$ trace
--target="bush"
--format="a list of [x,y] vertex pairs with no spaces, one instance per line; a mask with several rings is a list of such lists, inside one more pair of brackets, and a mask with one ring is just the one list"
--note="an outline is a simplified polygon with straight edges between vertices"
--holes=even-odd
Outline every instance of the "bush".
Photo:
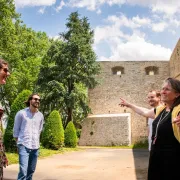
[[8,121],[4,136],[4,143],[6,150],[6,151],[11,152],[16,152],[17,150],[16,142],[14,138],[13,137],[13,132],[14,120],[16,113],[20,110],[25,108],[25,104],[24,103],[28,98],[31,93],[32,95],[32,92],[28,90],[23,90],[22,92],[18,94],[18,95],[14,101],[11,106],[11,109],[10,114],[8,118]]
[[65,130],[65,146],[70,147],[76,147],[77,145],[77,139],[76,130],[74,125],[72,121],[70,121],[67,126]]
[[45,123],[45,125],[44,130],[42,134],[42,141],[41,141],[43,146],[50,149],[58,149],[64,145],[64,131],[61,118],[59,112],[55,110],[51,112],[51,113],[47,119]]
[[81,133],[81,129],[76,129],[76,133],[78,138],[80,138]]

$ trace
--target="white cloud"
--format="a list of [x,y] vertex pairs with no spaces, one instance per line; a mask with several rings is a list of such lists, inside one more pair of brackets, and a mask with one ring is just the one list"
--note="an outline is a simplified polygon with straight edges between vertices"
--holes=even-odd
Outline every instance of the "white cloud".
[[90,0],[92,1],[86,0],[69,0],[68,6],[69,4],[69,6],[81,8],[86,7],[88,10],[95,11],[97,8],[98,7],[104,3],[104,0],[101,4],[100,1],[101,0]]
[[56,3],[56,0],[15,0],[15,3],[16,7],[20,7],[21,8],[27,6],[50,6]]
[[56,12],[59,12],[63,7],[64,6],[66,5],[63,0],[62,0],[59,5],[60,6],[56,7]]
[[96,12],[97,14],[101,14],[101,10],[99,8]]
[[147,18],[141,18],[138,16],[132,18],[133,22],[142,26],[146,25],[150,25],[151,23],[151,19]]
[[113,47],[112,55],[109,57],[103,57],[103,56],[98,59],[101,61],[106,61],[104,60],[113,61],[150,61],[155,60],[153,61],[160,60],[169,60],[170,58],[171,53],[172,53],[170,49],[162,47],[161,45],[155,44],[155,45],[145,41],[143,38],[136,35],[132,35],[132,40],[130,40],[124,43],[120,43]]
[[[96,27],[95,30],[95,45],[94,49],[98,50],[98,46],[100,43],[102,47],[102,42],[107,46],[108,46],[111,51],[111,55],[108,57],[101,56],[100,55],[99,60],[108,60],[115,61],[130,60],[128,61],[140,60],[144,61],[149,60],[169,60],[171,54],[171,50],[162,46],[158,44],[154,44],[148,41],[148,35],[147,33],[142,31],[142,27],[153,28],[154,31],[159,32],[164,30],[167,25],[165,24],[167,23],[155,23],[151,20],[147,18],[141,18],[138,16],[129,19],[122,14],[120,17],[114,16],[109,16],[106,20],[105,22],[110,24],[108,24],[103,26]],[[130,32],[123,32],[123,27],[129,28]]]
[[68,5],[74,7],[80,7],[80,8],[84,7],[88,9],[89,10],[94,11],[100,8],[103,4],[107,4],[111,6],[114,5],[120,5],[120,6],[124,4],[129,5],[137,5],[150,8],[152,11],[153,12],[158,12],[167,14],[171,15],[176,13],[180,13],[179,8],[180,10],[180,1],[178,0],[140,0],[69,0]]
[[152,24],[152,30],[156,32],[163,32],[168,25],[168,24],[164,22],[159,22],[161,23],[156,23]]
[[157,0],[155,4],[154,2],[152,5],[152,11],[155,12],[160,12],[165,13],[171,15],[176,14],[174,13],[179,13],[180,11],[179,12],[180,5],[180,1],[178,0],[172,0],[174,1],[168,0],[161,0],[159,1]]
[[38,11],[40,14],[44,14],[45,11],[45,7],[41,7]]
[[176,31],[175,31],[171,29],[167,30],[172,33],[174,35],[176,35]]

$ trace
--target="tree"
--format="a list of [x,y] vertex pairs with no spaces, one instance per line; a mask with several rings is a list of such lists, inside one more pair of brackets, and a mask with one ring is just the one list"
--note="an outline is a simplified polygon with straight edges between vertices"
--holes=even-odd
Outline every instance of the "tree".
[[[11,76],[8,78],[7,83],[1,91],[1,95],[0,96],[2,103],[5,107],[10,107],[13,101],[17,95],[18,94],[24,89],[28,89],[32,92],[36,87],[36,85],[42,61],[42,58],[46,52],[50,44],[47,36],[45,33],[37,32],[33,31],[32,29],[28,28],[27,29],[25,25],[20,26],[16,27],[18,32],[18,37],[16,49],[13,51],[17,52],[17,56],[14,57],[14,61],[17,62],[19,63],[15,64],[16,63],[11,64],[12,69]],[[16,57],[20,58],[16,61]],[[12,88],[13,86],[13,90],[12,92]]]
[[15,46],[16,37],[15,24],[19,24],[20,23],[19,19],[19,15],[17,12],[16,14],[14,2],[13,0],[1,0],[0,3],[0,39],[0,56],[2,56],[10,51],[13,52],[14,44]]
[[[15,5],[13,0],[1,0],[0,3],[0,57],[6,59],[10,65],[11,75],[7,81],[6,85],[0,88],[0,100],[6,111],[8,115],[10,111],[10,107],[17,96],[23,89],[28,89],[32,91],[36,88],[35,85],[36,85],[41,63],[42,58],[48,49],[50,44],[48,36],[43,32],[36,32],[30,28],[27,28],[23,23],[20,18],[20,14],[16,13]],[[13,86],[13,91],[11,90]]]
[[77,136],[75,127],[72,121],[70,122],[69,122],[65,130],[65,146],[68,147],[76,147],[77,145]]
[[17,97],[14,101],[11,107],[11,111],[9,116],[8,119],[7,127],[6,128],[4,138],[4,143],[6,150],[7,151],[12,152],[16,152],[17,148],[15,139],[13,137],[13,132],[14,120],[16,113],[20,110],[25,108],[25,104],[24,103],[28,98],[31,93],[32,95],[31,91],[27,90],[23,90]]
[[42,138],[41,141],[43,146],[47,148],[54,149],[58,149],[64,145],[64,130],[62,125],[62,121],[60,115],[58,111],[54,110],[54,112],[53,110],[49,116],[46,121],[44,130],[42,134]]
[[[93,33],[86,17],[80,19],[79,14],[76,12],[70,14],[66,26],[68,30],[64,33],[60,33],[60,38],[64,41],[57,40],[53,42],[51,46],[43,60],[44,65],[41,69],[38,83],[40,87],[40,91],[44,93],[44,97],[43,105],[46,109],[43,111],[48,111],[47,109],[52,107],[60,110],[62,113],[65,128],[70,121],[76,121],[75,116],[77,108],[79,109],[79,112],[83,112],[85,117],[89,111],[87,95],[87,88],[93,88],[97,84],[96,75],[100,72],[100,67],[96,60],[96,55],[92,49],[93,39]],[[80,93],[78,90],[81,88]],[[47,85],[45,88],[45,84]]]

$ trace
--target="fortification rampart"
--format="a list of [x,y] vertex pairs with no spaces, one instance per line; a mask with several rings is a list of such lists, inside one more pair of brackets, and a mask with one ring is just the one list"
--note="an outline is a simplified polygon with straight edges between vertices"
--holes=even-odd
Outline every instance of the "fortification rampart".
[[[132,142],[138,141],[147,137],[147,123],[146,119],[136,114],[129,109],[120,107],[119,105],[120,99],[118,98],[122,97],[131,102],[141,106],[148,107],[146,99],[147,94],[150,90],[155,89],[160,89],[162,84],[163,80],[169,76],[169,61],[161,61],[141,62],[137,61],[125,62],[120,61],[116,62],[100,62],[101,68],[101,73],[98,78],[101,83],[94,89],[89,90],[90,106],[93,114],[111,114],[122,113],[126,112],[127,113],[131,113],[131,120],[132,118],[131,124]],[[151,70],[154,71],[154,76]],[[117,73],[120,69],[121,72]]]

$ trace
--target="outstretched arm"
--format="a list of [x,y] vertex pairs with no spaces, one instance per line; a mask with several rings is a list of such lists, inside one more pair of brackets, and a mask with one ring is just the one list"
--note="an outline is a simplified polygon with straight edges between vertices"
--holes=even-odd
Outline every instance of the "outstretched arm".
[[135,104],[130,103],[124,99],[122,98],[120,98],[121,101],[119,105],[123,107],[125,106],[131,109],[138,114],[144,116],[144,117],[153,118],[154,120],[155,116],[154,109],[149,109],[134,105]]

